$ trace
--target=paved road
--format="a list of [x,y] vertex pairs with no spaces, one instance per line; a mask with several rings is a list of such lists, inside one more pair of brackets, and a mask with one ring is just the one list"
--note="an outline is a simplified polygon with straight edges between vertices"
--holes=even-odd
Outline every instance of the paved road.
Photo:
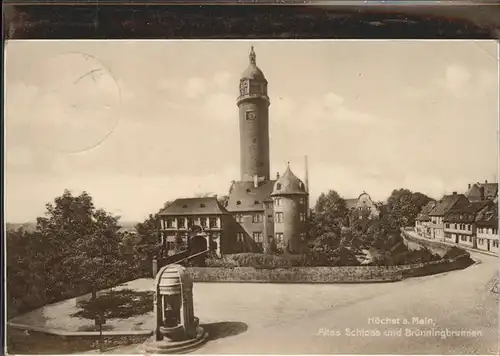
[[[398,283],[334,286],[313,286],[253,285],[254,292],[246,291],[247,284],[233,295],[218,295],[214,292],[211,298],[213,302],[210,310],[200,308],[208,308],[207,303],[200,303],[197,313],[202,321],[215,321],[209,316],[220,315],[219,321],[237,320],[245,322],[250,326],[246,332],[213,340],[195,353],[214,354],[224,353],[319,354],[333,353],[342,354],[482,354],[498,354],[498,294],[490,292],[498,275],[498,258],[471,253],[483,262],[465,269],[438,275],[406,280]],[[445,338],[434,336],[405,335],[405,329],[416,330],[447,330],[452,331],[469,331],[472,336],[453,336]],[[261,309],[253,303],[247,310],[236,309],[235,305],[252,299],[260,301]],[[379,325],[368,323],[372,317],[397,319],[391,324]],[[263,295],[264,287],[276,288],[273,300],[263,300],[262,296],[269,298],[273,293]],[[228,309],[233,311],[231,316],[224,313],[221,306],[239,297]],[[395,330],[402,329],[403,336],[389,336],[383,334],[389,330]],[[412,324],[413,317],[417,317],[430,324]],[[380,336],[367,336],[378,331]],[[402,325],[405,318],[411,323]],[[315,293],[313,289],[324,290]]]

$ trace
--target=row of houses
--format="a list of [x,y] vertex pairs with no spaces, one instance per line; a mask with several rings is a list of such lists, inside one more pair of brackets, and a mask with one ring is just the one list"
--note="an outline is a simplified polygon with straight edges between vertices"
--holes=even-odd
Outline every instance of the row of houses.
[[499,253],[498,216],[498,183],[491,183],[486,182],[469,184],[467,192],[463,195],[456,192],[450,195],[446,195],[437,201],[430,201],[422,210],[416,219],[415,228],[417,234],[430,239],[434,239],[480,250]]

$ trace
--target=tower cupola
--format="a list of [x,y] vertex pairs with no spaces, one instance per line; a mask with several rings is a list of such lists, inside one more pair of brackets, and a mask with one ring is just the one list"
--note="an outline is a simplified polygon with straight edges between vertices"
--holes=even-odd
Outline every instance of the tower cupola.
[[291,195],[308,195],[307,190],[303,182],[291,171],[289,163],[288,162],[287,168],[284,174],[275,182],[273,190],[270,196]]
[[238,98],[238,105],[243,100],[250,98],[260,97],[264,99],[269,102],[267,91],[267,85],[268,83],[263,73],[256,63],[256,54],[252,45],[249,55],[249,65],[243,73],[240,79],[240,94]]

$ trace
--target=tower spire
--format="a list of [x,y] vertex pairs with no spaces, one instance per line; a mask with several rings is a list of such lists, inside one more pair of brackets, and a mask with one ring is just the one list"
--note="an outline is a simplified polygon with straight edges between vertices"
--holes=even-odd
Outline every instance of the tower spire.
[[251,45],[251,51],[250,49],[249,57],[250,63],[255,65],[256,63],[256,55],[254,49],[253,45],[252,47]]

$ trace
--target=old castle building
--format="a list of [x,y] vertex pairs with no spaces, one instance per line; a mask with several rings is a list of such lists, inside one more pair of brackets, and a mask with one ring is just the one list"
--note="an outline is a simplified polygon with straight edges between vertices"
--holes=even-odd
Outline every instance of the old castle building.
[[[232,182],[227,200],[222,207],[215,198],[209,198],[205,201],[195,198],[179,199],[160,212],[162,241],[168,250],[172,247],[169,241],[185,242],[190,224],[201,228],[218,254],[240,252],[270,252],[275,251],[298,252],[305,243],[309,193],[307,184],[294,175],[289,166],[281,177],[278,173],[275,179],[271,179],[270,174],[269,109],[268,83],[261,69],[257,66],[256,55],[252,46],[249,56],[248,66],[241,76],[239,87],[239,95],[236,101],[239,113],[240,155],[240,180]],[[216,219],[217,225],[211,226],[211,219]]]

